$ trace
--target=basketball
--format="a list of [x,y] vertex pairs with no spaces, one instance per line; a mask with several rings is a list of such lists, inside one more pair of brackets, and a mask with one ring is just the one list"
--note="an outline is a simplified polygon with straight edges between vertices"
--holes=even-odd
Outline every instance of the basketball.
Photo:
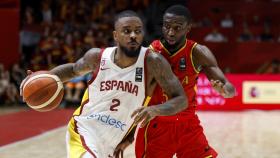
[[33,109],[40,112],[44,112],[52,110],[59,106],[64,94],[64,91],[63,84],[59,78],[55,75],[51,74],[47,71],[40,71],[32,73],[30,76],[27,77],[23,87],[23,98],[27,105]]

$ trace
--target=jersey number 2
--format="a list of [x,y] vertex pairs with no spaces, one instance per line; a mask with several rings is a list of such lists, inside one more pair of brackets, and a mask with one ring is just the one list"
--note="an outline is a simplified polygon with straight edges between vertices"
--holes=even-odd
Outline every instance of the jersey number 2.
[[115,107],[118,107],[120,104],[120,100],[118,99],[113,99],[112,101],[112,105],[110,106],[110,110],[113,111],[117,111],[119,110]]

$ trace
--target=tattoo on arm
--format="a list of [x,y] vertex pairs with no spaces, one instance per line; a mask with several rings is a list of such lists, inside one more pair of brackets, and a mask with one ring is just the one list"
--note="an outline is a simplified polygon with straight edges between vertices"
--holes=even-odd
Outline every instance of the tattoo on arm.
[[172,71],[170,66],[166,59],[162,56],[160,54],[150,53],[148,56],[147,61],[149,66],[148,71],[149,75],[152,75],[157,82],[165,92],[168,96],[171,99],[166,102],[157,106],[157,113],[162,116],[169,115],[173,115],[181,111],[187,107],[187,99],[184,92],[182,85]]
[[56,67],[51,70],[52,73],[56,75],[60,78],[62,82],[65,82],[78,75],[74,74],[73,67],[74,67],[74,63],[67,63],[69,64],[64,64]]
[[52,73],[56,75],[60,78],[62,82],[65,82],[75,77],[83,75],[91,71],[95,70],[96,67],[97,69],[99,62],[99,57],[100,49],[98,48],[92,48],[81,58],[75,63],[71,63],[65,64],[58,66],[51,70],[51,74]]

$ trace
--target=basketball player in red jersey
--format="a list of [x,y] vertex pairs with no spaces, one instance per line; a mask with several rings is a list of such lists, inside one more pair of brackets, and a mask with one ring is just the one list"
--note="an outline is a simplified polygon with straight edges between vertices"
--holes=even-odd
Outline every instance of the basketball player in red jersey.
[[[117,46],[113,47],[109,47],[104,49],[94,48],[90,49],[83,57],[76,62],[61,65],[54,68],[50,72],[58,77],[64,82],[78,76],[83,75],[89,72],[93,72],[94,78],[88,84],[88,88],[83,105],[76,110],[68,126],[67,141],[68,158],[101,158],[112,157],[114,149],[129,132],[133,124],[142,123],[143,126],[156,116],[173,115],[180,111],[184,110],[187,106],[184,90],[179,81],[173,73],[169,64],[163,56],[148,49],[141,46],[144,34],[142,21],[136,13],[132,11],[123,11],[115,18],[115,30],[113,33]],[[171,99],[168,102],[148,107],[143,107],[148,96],[152,95],[156,82],[160,85]],[[25,82],[23,80],[21,89]]]
[[[232,98],[235,94],[235,89],[231,83],[226,78],[218,66],[215,58],[211,51],[206,47],[186,38],[186,34],[190,31],[191,25],[191,17],[190,13],[186,7],[179,5],[174,5],[167,9],[163,17],[163,24],[162,29],[163,37],[162,39],[153,41],[150,45],[151,49],[163,55],[171,65],[173,71],[180,81],[188,98],[189,107],[185,110],[173,116],[155,117],[147,126],[139,129],[136,140],[136,158],[171,158],[176,154],[177,158],[215,158],[217,155],[216,151],[211,147],[209,145],[204,133],[198,117],[195,113],[197,104],[196,99],[196,85],[199,72],[202,71],[206,74],[214,89],[218,91],[224,98]],[[162,103],[169,99],[164,90],[157,86],[153,94],[150,104],[151,105]],[[118,146],[115,153],[117,154],[122,153],[128,142],[128,141],[125,141]],[[129,141],[134,140],[131,137]]]

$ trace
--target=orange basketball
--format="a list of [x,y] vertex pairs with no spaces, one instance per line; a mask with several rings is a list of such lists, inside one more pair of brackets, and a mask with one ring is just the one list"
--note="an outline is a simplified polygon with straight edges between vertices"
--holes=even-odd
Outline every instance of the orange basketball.
[[23,98],[25,102],[26,102],[28,106],[37,111],[43,112],[52,110],[59,106],[63,97],[64,93],[64,91],[63,84],[59,78],[55,75],[50,74],[48,71],[39,71],[31,74],[26,80],[23,87]]

